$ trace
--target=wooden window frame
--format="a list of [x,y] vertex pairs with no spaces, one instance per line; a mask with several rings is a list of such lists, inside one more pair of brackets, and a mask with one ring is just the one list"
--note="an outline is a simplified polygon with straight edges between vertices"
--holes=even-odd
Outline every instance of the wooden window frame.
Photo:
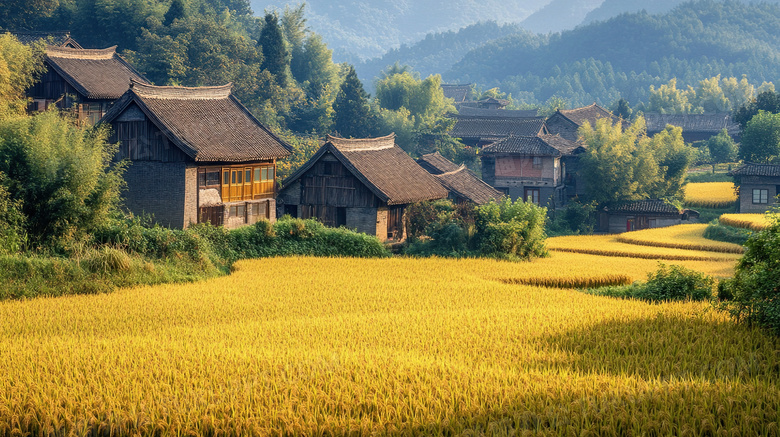
[[[768,189],[752,189],[752,204],[768,204]],[[758,202],[757,200],[758,197]]]

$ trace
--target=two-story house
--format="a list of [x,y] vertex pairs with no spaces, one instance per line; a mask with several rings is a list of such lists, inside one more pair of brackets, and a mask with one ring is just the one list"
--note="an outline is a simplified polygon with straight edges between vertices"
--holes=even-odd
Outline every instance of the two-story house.
[[585,150],[581,145],[557,135],[541,135],[537,136],[509,137],[495,142],[482,149],[482,179],[514,200],[519,199],[543,206],[559,206],[565,204],[567,200],[566,184],[567,178],[567,170],[563,157],[572,156]]
[[132,162],[125,174],[126,183],[125,206],[135,214],[152,214],[156,222],[169,227],[183,228],[193,223],[207,222],[232,228],[253,223],[261,219],[276,220],[276,160],[290,155],[291,147],[260,123],[231,93],[232,85],[190,88],[184,87],[153,86],[133,81],[131,86],[113,106],[101,121],[112,126],[111,142],[120,142],[116,160],[126,159]]

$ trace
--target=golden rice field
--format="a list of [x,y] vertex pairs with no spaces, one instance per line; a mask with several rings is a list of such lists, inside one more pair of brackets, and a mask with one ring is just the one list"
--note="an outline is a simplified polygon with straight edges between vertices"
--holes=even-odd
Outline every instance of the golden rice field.
[[724,214],[719,217],[719,223],[724,225],[758,231],[764,229],[770,225],[770,219],[764,214],[746,214]]
[[733,182],[706,182],[704,183],[688,183],[685,187],[685,194],[684,203],[688,206],[695,207],[718,208],[726,208],[734,205],[738,198]]
[[711,240],[704,238],[703,234],[708,224],[684,224],[671,227],[647,229],[620,234],[616,236],[616,240],[623,243],[656,247],[661,247],[716,252],[731,253],[735,253],[739,254],[744,252],[744,248],[736,244]]
[[[490,260],[277,258],[239,262],[233,275],[192,284],[125,289],[111,294],[0,302],[0,435],[443,435],[779,435],[780,399],[780,342],[755,330],[738,326],[703,303],[652,304],[594,296],[571,290],[518,284],[533,277],[546,283],[607,280],[611,277],[643,278],[658,265],[651,259],[552,251],[550,257],[522,264]],[[667,261],[720,276],[733,274],[734,256],[717,252],[712,259]],[[598,237],[592,246],[610,245]],[[559,239],[550,239],[550,246],[563,245]]]

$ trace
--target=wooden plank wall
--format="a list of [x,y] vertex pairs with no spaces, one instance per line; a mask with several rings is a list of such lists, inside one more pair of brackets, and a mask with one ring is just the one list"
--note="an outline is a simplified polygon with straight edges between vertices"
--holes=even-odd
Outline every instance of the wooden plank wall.
[[168,141],[168,139],[149,119],[141,121],[118,121],[113,124],[113,133],[111,137],[112,142],[119,141],[120,145],[117,154],[117,160],[126,159],[138,161],[182,162],[189,158],[177,147]]
[[305,174],[301,178],[301,205],[326,205],[336,207],[377,207],[380,203],[379,199],[359,180],[350,173],[340,162],[320,160]]

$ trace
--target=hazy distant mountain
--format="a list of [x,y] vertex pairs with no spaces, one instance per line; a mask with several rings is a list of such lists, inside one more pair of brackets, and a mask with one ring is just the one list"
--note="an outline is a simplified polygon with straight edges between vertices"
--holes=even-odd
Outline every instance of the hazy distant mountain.
[[469,51],[489,41],[510,35],[525,32],[518,24],[500,24],[492,21],[478,23],[459,30],[432,34],[428,34],[423,40],[411,45],[403,45],[396,49],[392,49],[381,57],[368,60],[355,66],[359,76],[368,89],[372,88],[374,79],[380,75],[381,71],[397,62],[409,66],[423,77],[448,71],[456,63]]
[[780,7],[778,3],[701,0],[685,3],[664,14],[625,13],[605,21],[594,22],[569,31],[548,35],[517,34],[489,42],[471,51],[449,71],[442,74],[446,82],[474,82],[485,87],[499,86],[517,98],[529,103],[543,102],[553,96],[564,98],[574,106],[597,102],[608,105],[623,97],[633,104],[647,100],[649,85],[659,86],[673,78],[678,78],[678,87],[697,86],[700,80],[717,75],[740,78],[745,74],[750,83],[760,85],[764,80],[777,82],[780,77]]
[[[320,34],[332,49],[337,60],[356,62],[360,60],[381,56],[390,49],[422,40],[427,34],[459,29],[481,21],[493,20],[502,23],[518,23],[552,0],[397,0],[390,2],[382,0],[307,0],[307,18],[311,29]],[[256,15],[261,15],[265,9],[282,8],[287,4],[294,5],[301,4],[300,0],[272,0],[268,2],[250,0]]]
[[577,0],[552,0],[549,4],[534,13],[520,23],[522,27],[535,33],[541,33],[556,32],[571,29],[582,23],[587,15],[604,3],[611,1],[608,0]]
[[604,0],[600,7],[595,8],[585,16],[583,23],[589,23],[598,20],[603,21],[625,12],[638,12],[644,10],[651,14],[666,12],[685,2],[685,0]]

